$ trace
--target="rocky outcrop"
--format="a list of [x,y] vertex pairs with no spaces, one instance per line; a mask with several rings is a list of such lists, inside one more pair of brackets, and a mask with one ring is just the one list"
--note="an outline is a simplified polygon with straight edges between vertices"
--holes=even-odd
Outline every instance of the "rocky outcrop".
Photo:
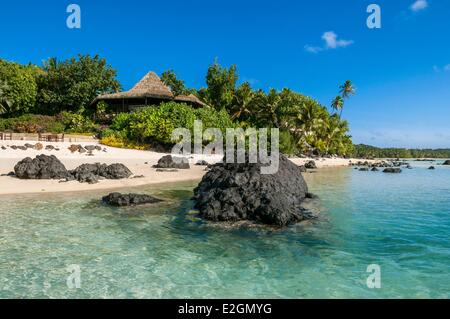
[[53,155],[49,156],[45,155],[38,155],[34,160],[28,157],[22,160],[15,165],[14,170],[15,176],[21,179],[63,179],[67,181],[76,180],[83,183],[97,183],[100,178],[111,179],[122,179],[132,177],[132,173],[124,164],[113,164],[109,165],[97,163],[95,164],[83,164],[74,170],[68,171],[62,163]]
[[189,169],[190,167],[189,162],[187,158],[177,157],[173,157],[172,155],[169,155],[162,157],[154,167],[154,168],[167,169]]
[[122,206],[133,206],[137,205],[150,204],[155,203],[163,201],[153,197],[149,195],[141,194],[134,194],[132,193],[128,194],[114,193],[110,193],[109,195],[102,197],[102,201],[108,205],[121,207]]
[[212,221],[238,221],[249,220],[271,225],[284,226],[304,220],[312,218],[311,214],[302,207],[302,203],[308,195],[308,187],[300,172],[299,168],[281,154],[277,173],[265,175],[261,173],[261,164],[246,163],[242,164],[228,163],[219,163],[212,165],[210,170],[204,177],[194,192],[195,208],[199,210],[200,217]]
[[450,165],[450,160],[445,160],[447,161],[443,161],[445,162],[441,165]]
[[63,164],[53,155],[49,156],[45,155],[39,155],[32,159],[28,157],[22,160],[15,165],[14,170],[16,176],[20,179],[61,179],[66,178],[70,175],[67,170]]
[[94,164],[83,164],[78,167],[70,172],[73,178],[81,182],[85,182],[96,183],[100,177],[107,179],[121,179],[128,178],[133,174],[125,165],[116,163],[116,164],[107,165],[105,164],[96,163]]

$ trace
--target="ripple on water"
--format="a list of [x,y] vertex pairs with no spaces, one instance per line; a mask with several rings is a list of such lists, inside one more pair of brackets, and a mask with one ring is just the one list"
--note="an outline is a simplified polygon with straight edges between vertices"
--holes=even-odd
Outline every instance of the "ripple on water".
[[[167,201],[156,205],[134,208],[110,208],[97,203],[103,192],[51,195],[47,194],[0,197],[0,224],[0,297],[69,298],[188,298],[216,297],[228,298],[253,297],[297,298],[364,297],[370,298],[389,297],[449,297],[450,277],[447,272],[450,261],[450,245],[447,238],[450,228],[449,169],[440,168],[432,172],[417,165],[413,170],[408,170],[397,176],[371,172],[361,172],[350,169],[325,169],[306,176],[312,192],[319,195],[321,217],[313,223],[296,225],[283,230],[275,230],[256,228],[225,228],[203,223],[192,212],[191,196],[194,184],[190,183],[160,187],[141,187],[139,191],[148,192]],[[367,266],[374,263],[380,265],[382,270],[382,290],[371,290],[366,287]],[[81,289],[73,290],[66,288],[67,266],[73,264],[81,265]]]

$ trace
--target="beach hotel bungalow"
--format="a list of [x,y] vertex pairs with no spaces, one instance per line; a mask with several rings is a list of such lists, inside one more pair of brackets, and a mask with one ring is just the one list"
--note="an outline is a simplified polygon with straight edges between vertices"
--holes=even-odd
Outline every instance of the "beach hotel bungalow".
[[174,101],[188,104],[194,107],[202,107],[206,105],[193,94],[187,95],[181,95],[175,96],[171,91],[161,80],[155,72],[149,72],[130,90],[123,92],[99,95],[92,103],[92,106],[96,106],[100,101],[104,101],[108,106],[110,110],[116,113],[129,112],[141,107],[149,105],[159,105],[161,102]]

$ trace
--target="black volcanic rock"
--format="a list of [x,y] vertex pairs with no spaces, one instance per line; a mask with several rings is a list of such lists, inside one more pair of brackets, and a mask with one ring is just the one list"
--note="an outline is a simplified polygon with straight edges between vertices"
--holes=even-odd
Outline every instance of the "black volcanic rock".
[[128,178],[133,174],[124,164],[113,164],[109,165],[97,163],[95,164],[83,164],[73,170],[68,171],[62,163],[53,155],[49,156],[45,155],[38,155],[34,160],[28,157],[17,163],[14,168],[14,173],[17,178],[22,179],[63,179],[67,181],[76,180],[83,183],[85,182],[90,184],[97,183],[100,178],[111,179],[121,179]]
[[387,168],[383,170],[383,173],[400,173],[403,171],[399,168],[395,167],[393,168]]
[[108,195],[103,197],[102,200],[105,203],[112,206],[131,206],[147,204],[161,202],[162,200],[153,197],[149,195],[141,194],[132,194],[134,193],[127,194],[115,193],[111,193]]
[[172,157],[172,155],[167,155],[160,158],[160,159],[156,165],[154,165],[154,168],[160,168],[164,169],[168,168],[181,169],[189,169],[190,167],[189,162],[187,158],[179,157]]
[[[93,164],[83,164],[78,167],[69,173],[78,181],[83,182],[95,183],[98,181],[98,177],[102,177],[106,179],[123,179],[128,178],[133,174],[125,165],[121,164],[113,164],[109,165],[97,163]],[[97,180],[93,179],[93,176],[97,176]]]
[[315,161],[312,160],[308,161],[307,164],[306,162],[304,166],[306,167],[304,168],[311,169],[317,169],[317,167]]
[[14,170],[16,176],[20,179],[60,179],[67,178],[69,174],[67,170],[63,164],[53,155],[49,156],[45,155],[39,155],[32,159],[28,157],[22,160],[15,165]]
[[450,165],[450,160],[446,160],[442,165]]
[[248,163],[239,164],[231,163],[219,163],[212,165],[210,170],[204,177],[194,192],[195,208],[199,210],[199,215],[206,220],[215,221],[228,221],[232,222],[246,220],[254,221],[269,225],[284,226],[304,220],[312,218],[311,214],[301,206],[308,193],[308,188],[299,168],[281,154],[278,171],[274,174],[261,174],[261,163],[254,164]]

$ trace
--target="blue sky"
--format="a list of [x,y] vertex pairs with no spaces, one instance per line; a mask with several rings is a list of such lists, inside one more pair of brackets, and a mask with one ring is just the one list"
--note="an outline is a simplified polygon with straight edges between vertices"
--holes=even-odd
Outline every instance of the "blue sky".
[[[237,64],[241,81],[248,80],[254,87],[266,89],[287,87],[315,98],[326,106],[337,93],[339,84],[348,79],[352,80],[357,88],[357,94],[347,102],[343,117],[349,120],[354,142],[383,146],[412,147],[450,147],[450,2],[446,0],[329,0],[225,1],[183,0],[161,1],[73,0],[9,1],[0,4],[0,57],[23,63],[31,62],[38,64],[49,57],[67,58],[80,53],[100,54],[118,70],[119,79],[127,90],[150,69],[160,73],[171,67],[191,87],[203,87],[206,68],[217,58],[222,65]],[[68,29],[66,25],[66,8],[71,2],[81,6],[81,30]],[[368,29],[366,7],[372,3],[380,4],[382,11],[382,29]]]

